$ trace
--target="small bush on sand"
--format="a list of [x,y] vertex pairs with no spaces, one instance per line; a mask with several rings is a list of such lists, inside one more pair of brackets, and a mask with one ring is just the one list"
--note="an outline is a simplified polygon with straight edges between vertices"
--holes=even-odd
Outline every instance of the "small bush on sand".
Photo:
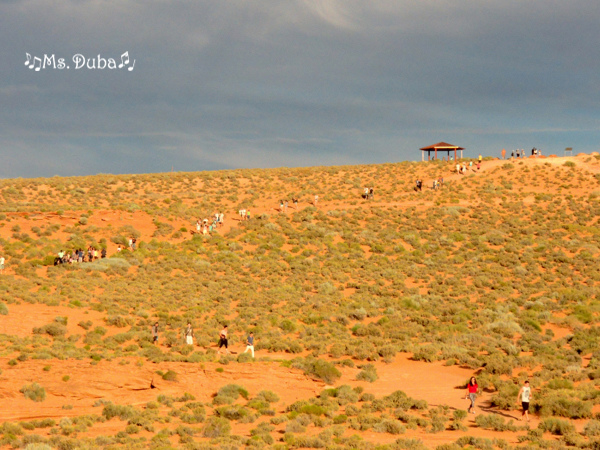
[[40,402],[44,401],[46,397],[46,393],[44,388],[37,383],[33,383],[28,385],[23,386],[19,391],[24,394],[25,397],[36,402]]
[[329,384],[331,384],[341,377],[341,372],[330,362],[319,359],[309,358],[304,359],[295,359],[291,366],[301,369],[307,374],[312,375],[320,379]]
[[514,425],[512,420],[507,422],[500,416],[496,414],[482,414],[475,417],[475,423],[482,428],[497,431],[515,431],[516,427]]
[[371,383],[375,382],[378,378],[377,372],[375,366],[371,364],[366,364],[362,369],[357,375],[357,380],[361,380],[371,382]]
[[228,436],[231,430],[231,424],[227,419],[219,417],[210,417],[202,431],[204,437],[211,438],[215,438],[224,437]]
[[544,431],[549,432],[556,435],[563,435],[572,433],[576,430],[573,424],[565,420],[554,418],[546,418],[539,423],[538,428]]

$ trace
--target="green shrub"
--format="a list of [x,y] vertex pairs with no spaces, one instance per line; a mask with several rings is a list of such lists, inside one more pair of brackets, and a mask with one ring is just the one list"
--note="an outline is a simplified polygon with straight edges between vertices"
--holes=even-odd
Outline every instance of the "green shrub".
[[497,414],[481,414],[476,416],[475,423],[482,428],[497,431],[516,431],[516,428],[512,420],[506,422],[504,418]]
[[592,417],[592,406],[591,402],[583,401],[559,394],[543,396],[539,402],[534,403],[534,410],[538,411],[543,416],[559,416],[573,419],[588,418]]
[[329,384],[331,384],[341,377],[341,372],[335,367],[333,363],[319,359],[309,358],[303,359],[305,360],[297,359],[293,361],[293,366],[302,369],[306,374],[314,376]]
[[371,364],[366,364],[363,368],[357,375],[357,380],[367,381],[372,383],[376,381],[378,378],[377,372],[375,366]]
[[562,435],[569,434],[575,432],[575,428],[573,424],[565,420],[554,418],[546,418],[541,420],[538,426],[538,428],[544,431],[549,432],[556,435]]
[[28,385],[23,386],[19,391],[24,394],[25,397],[36,402],[40,402],[44,401],[46,397],[46,393],[44,388],[37,383],[35,382]]
[[47,334],[53,337],[57,337],[66,335],[67,331],[66,326],[60,323],[56,322],[52,322],[52,323],[45,325],[41,327],[37,327],[33,329],[33,334]]
[[203,436],[208,438],[212,438],[227,437],[231,430],[231,426],[230,422],[226,419],[221,417],[210,417],[206,423],[202,431]]
[[600,436],[600,420],[599,420],[593,419],[595,420],[590,420],[585,426],[583,432],[584,435],[588,437],[595,437]]
[[7,306],[4,303],[0,302],[0,315],[7,315],[9,311],[8,310]]
[[168,370],[168,371],[161,375],[164,380],[169,381],[176,381],[178,380],[178,376],[176,372],[171,370]]

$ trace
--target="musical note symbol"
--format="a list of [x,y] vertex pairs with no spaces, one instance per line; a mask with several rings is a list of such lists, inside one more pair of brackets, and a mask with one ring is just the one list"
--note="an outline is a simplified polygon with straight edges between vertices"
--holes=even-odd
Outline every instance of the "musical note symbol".
[[122,63],[118,65],[119,69],[120,69],[129,64],[129,55],[127,50],[125,53],[121,55],[121,57]]
[[27,66],[31,63],[30,62],[32,57],[31,56],[29,53],[26,53],[27,61],[23,64]]
[[[34,57],[33,59],[34,63],[29,65],[29,69],[31,69],[35,67],[35,69],[35,71],[40,71],[41,67],[41,59],[38,57]],[[36,67],[34,66],[36,66],[37,61],[40,64]]]
[[129,70],[127,71],[132,71],[134,69],[135,63],[136,60],[134,58],[133,63],[133,65],[127,69]]

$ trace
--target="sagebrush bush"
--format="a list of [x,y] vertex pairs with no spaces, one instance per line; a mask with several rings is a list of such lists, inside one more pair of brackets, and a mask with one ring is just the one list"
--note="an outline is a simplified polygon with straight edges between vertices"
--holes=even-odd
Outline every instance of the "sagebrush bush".
[[36,402],[43,402],[46,398],[46,392],[44,388],[40,385],[35,382],[28,385],[24,385],[19,391],[24,394],[25,397]]

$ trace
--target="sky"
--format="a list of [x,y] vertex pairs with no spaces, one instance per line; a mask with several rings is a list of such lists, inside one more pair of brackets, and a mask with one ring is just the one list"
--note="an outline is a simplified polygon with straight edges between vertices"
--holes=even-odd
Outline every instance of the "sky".
[[[499,156],[502,150],[541,148],[543,153],[563,156],[565,147],[573,147],[575,154],[600,150],[600,2],[596,0],[362,0],[177,0],[0,0],[0,178],[17,178],[228,169],[363,164],[422,160],[419,148],[442,141],[465,147],[464,157]],[[86,62],[78,69],[77,54]]]

